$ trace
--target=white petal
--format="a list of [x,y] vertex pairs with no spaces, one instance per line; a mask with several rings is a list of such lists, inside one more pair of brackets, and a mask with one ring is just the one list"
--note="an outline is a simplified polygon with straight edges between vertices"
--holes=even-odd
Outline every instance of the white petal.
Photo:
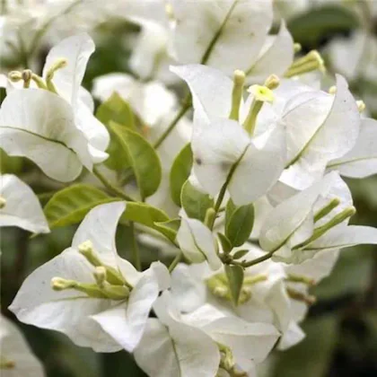
[[203,280],[205,278],[203,275],[203,279],[192,274],[192,269],[188,266],[184,264],[179,264],[172,273],[171,291],[172,299],[180,311],[185,312],[190,312],[198,308],[199,306],[204,304],[206,299],[206,287]]
[[[307,172],[310,174],[313,169],[315,174],[319,167],[325,166],[330,160],[338,158],[350,151],[354,146],[358,137],[360,122],[360,115],[357,108],[356,102],[349,90],[346,81],[341,76],[337,76],[337,91],[330,111],[311,137],[302,147],[299,152],[289,164],[297,166],[298,174]],[[302,115],[308,120],[308,112]],[[308,181],[308,186],[313,182]],[[291,138],[295,138],[294,132]],[[305,122],[305,128],[308,122]]]
[[263,249],[267,251],[275,250],[278,248],[291,237],[296,230],[300,227],[312,211],[312,208],[320,193],[322,186],[321,182],[295,195],[280,204],[271,211],[267,217],[262,227],[260,237],[260,244]]
[[286,350],[302,341],[305,337],[305,334],[299,326],[293,321],[292,321],[289,326],[287,331],[284,334],[280,340],[278,345],[278,349],[282,351]]
[[178,66],[173,66],[170,68],[172,72],[176,74],[188,84],[193,98],[193,103],[195,111],[204,111],[208,118],[221,117],[228,118],[230,114],[233,84],[232,80],[220,71],[203,65],[195,64],[190,65]]
[[13,175],[5,174],[7,175],[0,175],[0,196],[7,200],[4,208],[0,209],[0,226],[17,226],[35,233],[47,233],[50,231],[40,203],[39,203],[38,199],[29,186],[22,182],[20,179]]
[[303,252],[306,253],[314,253],[319,252],[325,250],[331,250],[340,249],[357,245],[372,244],[377,244],[377,229],[372,227],[364,226],[349,226],[345,227],[335,227],[329,231],[323,236],[309,245]]
[[192,145],[194,160],[194,173],[200,184],[212,197],[216,196],[225,182],[231,168],[239,159],[250,144],[250,140],[245,130],[235,121],[227,119],[218,119],[209,125],[209,128],[197,136],[193,136]]
[[70,248],[37,269],[27,277],[9,308],[21,322],[42,328],[55,330],[65,333],[76,345],[93,348],[97,352],[114,352],[122,349],[116,342],[112,340],[90,316],[105,310],[116,304],[110,300],[104,299],[89,298],[85,294],[70,290],[58,292],[51,289],[51,278],[60,277],[87,283],[95,283],[93,275],[93,269],[82,255]]
[[254,83],[263,83],[266,78],[271,74],[282,76],[293,62],[294,51],[293,53],[293,40],[283,21],[282,23],[279,32],[275,37],[269,37],[274,39],[266,46],[264,52],[263,49],[254,65],[247,70],[247,81]]
[[[85,134],[86,138],[91,146],[97,149],[102,152],[104,152],[108,146],[110,141],[109,133],[106,128],[91,112],[82,102],[79,102],[77,106],[77,110],[75,114],[75,123],[77,127]],[[97,164],[103,161],[95,161]]]
[[145,271],[140,279],[132,291],[128,300],[127,306],[118,306],[93,316],[92,318],[101,325],[101,327],[127,351],[132,352],[139,343],[142,337],[151,308],[158,296],[159,290],[159,285],[157,276],[153,268],[148,269],[150,270]]
[[[285,131],[282,125],[277,125],[272,131],[262,148],[255,147],[256,141],[249,146],[245,154],[238,165],[233,175],[230,183],[228,189],[232,199],[236,205],[244,205],[252,202],[265,195],[270,188],[277,182],[284,168],[286,143],[285,145]],[[260,136],[265,138],[265,135]]]
[[106,101],[114,92],[116,92],[125,99],[129,98],[135,85],[135,81],[133,77],[127,74],[119,73],[113,73],[97,77],[93,81],[93,87],[92,91],[94,96],[102,101]]
[[178,61],[182,63],[201,63],[211,45],[213,47],[206,64],[222,70],[227,74],[231,74],[236,69],[247,70],[257,56],[262,47],[272,22],[272,1],[221,0],[189,1],[173,0],[172,5],[177,22],[174,37],[174,53]]
[[92,242],[95,253],[96,251],[104,263],[117,268],[119,258],[117,254],[115,242],[115,236],[118,223],[121,216],[125,210],[126,206],[126,202],[114,202],[100,205],[92,209],[85,217],[78,228],[73,238],[72,247],[77,249],[81,244],[88,240]]
[[[132,70],[139,77],[144,80],[149,79],[154,76],[156,68],[161,61],[161,57],[166,53],[169,34],[167,29],[155,22],[142,22],[142,28],[137,38],[129,63]],[[164,5],[160,4],[162,8]]]
[[194,219],[188,219],[182,218],[180,228],[177,235],[177,240],[185,256],[195,263],[200,263],[206,259],[212,269],[216,270],[220,268],[222,264],[217,254],[215,240],[210,230],[202,223],[198,220]]
[[201,377],[212,377],[216,375],[220,360],[218,348],[211,338],[201,331],[193,327],[180,323],[174,323],[168,328],[156,319],[149,319],[144,335],[139,345],[134,352],[135,359],[138,365],[151,377],[190,377],[194,376]]
[[313,279],[317,282],[330,275],[338,258],[339,254],[339,250],[328,251],[324,250],[326,251],[319,252],[312,258],[307,260],[300,264],[294,265],[288,265],[285,269],[288,274],[292,274],[309,277]]
[[1,357],[14,363],[14,367],[9,370],[2,370],[2,377],[20,377],[24,376],[37,377],[41,377],[45,376],[41,362],[38,360],[32,352],[20,330],[9,320],[1,315],[0,318],[0,341]]
[[363,119],[360,128],[360,132],[356,144],[352,150],[341,158],[331,161],[328,166],[329,169],[339,170],[340,174],[347,177],[356,178],[364,178],[377,173],[377,121],[370,119]]
[[83,79],[88,61],[95,48],[93,40],[86,33],[66,38],[49,51],[43,71],[44,77],[53,64],[59,59],[63,58],[67,59],[68,63],[66,67],[58,70],[55,72],[53,80],[59,94],[60,95],[75,107],[78,101],[80,87]]
[[[76,128],[71,107],[61,98],[45,90],[31,89],[20,89],[12,92],[3,101],[0,112],[0,146],[9,154],[13,156],[24,156],[29,158],[37,164],[46,174],[55,179],[63,181],[70,181],[77,177],[81,170],[81,165],[73,151],[77,153],[80,159],[85,161],[86,165],[90,168],[91,163],[87,147],[87,142],[83,134]],[[17,137],[17,143],[13,142]],[[44,109],[42,112],[37,109]]]
[[220,343],[224,344],[232,349],[233,353],[236,358],[246,358],[251,359],[257,363],[262,362],[267,356],[272,349],[279,337],[279,333],[274,326],[266,323],[249,323],[236,317],[223,317],[225,318],[218,319],[207,325],[203,329],[210,334],[213,339]]

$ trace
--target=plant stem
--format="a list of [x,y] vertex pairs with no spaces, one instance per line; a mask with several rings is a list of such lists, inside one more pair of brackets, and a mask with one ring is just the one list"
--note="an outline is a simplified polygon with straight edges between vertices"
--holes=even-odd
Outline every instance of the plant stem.
[[236,264],[246,268],[253,266],[271,258],[275,252],[275,250],[272,251],[260,257],[255,259],[248,262],[239,262],[235,263],[235,261],[231,262],[234,264]]
[[175,127],[181,119],[191,107],[192,106],[191,97],[192,96],[188,96],[184,101],[184,102],[180,110],[172,121],[167,128],[163,133],[156,141],[153,145],[153,146],[156,150],[164,141],[174,129]]
[[131,249],[132,253],[133,263],[135,267],[138,271],[142,271],[140,256],[138,245],[137,243],[135,231],[134,222],[130,222],[130,225],[132,241]]
[[174,259],[170,265],[168,269],[170,273],[172,272],[181,260],[183,257],[183,253],[180,251]]
[[126,194],[119,188],[115,186],[110,182],[107,179],[103,174],[99,172],[99,171],[95,166],[93,169],[93,173],[109,191],[113,193],[114,196],[120,197],[126,200],[127,201],[134,201],[134,199],[133,199]]

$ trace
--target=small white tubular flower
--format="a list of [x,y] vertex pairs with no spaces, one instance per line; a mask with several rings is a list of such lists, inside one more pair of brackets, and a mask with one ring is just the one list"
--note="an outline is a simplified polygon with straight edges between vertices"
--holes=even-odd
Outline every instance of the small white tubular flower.
[[354,178],[364,178],[377,173],[377,121],[369,118],[367,119],[362,119],[359,136],[353,149],[340,158],[329,162],[327,168],[330,170],[338,170],[342,176]]
[[230,75],[236,69],[247,70],[257,58],[264,44],[272,22],[272,1],[226,0],[207,0],[199,2],[190,0],[174,0],[172,4],[174,16],[176,21],[173,37],[173,54],[178,61],[185,64],[190,63],[204,63],[219,69]]
[[27,185],[14,175],[4,174],[6,175],[0,175],[0,227],[9,226],[16,226],[35,233],[49,233],[49,227],[38,199],[28,185]]
[[272,73],[278,76],[283,76],[292,63],[294,55],[294,46],[293,39],[284,22],[282,22],[279,32],[276,36],[268,36],[264,46],[260,52],[256,61],[246,70],[247,82],[252,83],[259,83],[264,82],[271,73]]
[[346,82],[341,76],[337,76],[337,90],[335,96],[322,92],[316,91],[301,93],[289,101],[286,105],[283,116],[287,131],[287,150],[288,156],[286,168],[280,179],[283,183],[300,190],[305,189],[322,176],[328,162],[334,159],[342,157],[354,147],[359,133],[360,117],[356,102],[349,90]]
[[0,315],[0,372],[2,377],[20,377],[24,376],[39,377],[43,377],[45,374],[42,365],[32,352],[21,332],[18,329],[11,321]]
[[92,170],[93,164],[101,162],[109,156],[104,152],[109,142],[109,135],[106,129],[92,114],[92,101],[88,94],[80,87],[88,58],[94,50],[94,44],[88,35],[84,34],[66,39],[52,49],[47,59],[44,71],[47,86],[50,90],[40,89],[24,89],[10,90],[0,109],[0,146],[9,155],[27,157],[39,166],[45,174],[54,179],[64,182],[72,181],[80,174],[83,164],[87,169]]
[[260,236],[260,244],[263,249],[273,254],[272,259],[292,263],[300,263],[311,258],[317,253],[324,250],[334,250],[359,244],[375,244],[377,240],[377,229],[360,226],[347,226],[349,220],[355,213],[355,209],[352,205],[352,199],[348,188],[337,173],[333,172],[325,176],[323,180],[283,202],[273,209],[267,217],[262,228]]
[[[264,116],[259,123],[259,116],[254,125],[256,136],[250,135],[254,129],[246,130],[246,126],[240,123],[248,121],[248,113],[252,113],[253,101],[264,103],[265,99],[273,100],[272,91],[266,87],[255,87],[245,105],[241,95],[239,107],[234,115],[239,121],[228,119],[232,110],[232,97],[233,84],[230,79],[217,70],[200,65],[189,65],[181,67],[172,67],[173,71],[186,81],[190,88],[193,97],[194,113],[194,127],[192,141],[192,148],[194,156],[194,164],[193,171],[201,186],[212,196],[216,196],[229,177],[228,190],[232,199],[236,205],[242,205],[250,203],[262,196],[276,183],[284,167],[286,156],[285,131],[283,123],[277,122],[270,110],[269,117]],[[266,122],[267,117],[273,122]]]
[[218,255],[218,246],[212,232],[202,223],[199,220],[187,218],[182,218],[180,227],[177,236],[177,240],[180,247],[185,256],[193,263],[200,263],[206,260],[212,269],[216,270],[220,268],[222,264]]
[[14,313],[21,322],[65,333],[77,345],[93,348],[97,352],[113,352],[124,348],[131,353],[140,340],[151,308],[158,295],[159,291],[167,288],[169,284],[169,276],[166,268],[158,262],[142,273],[138,272],[131,264],[117,255],[115,244],[115,234],[118,221],[125,209],[124,201],[100,205],[90,211],[79,227],[73,239],[72,246],[53,259],[37,269],[25,280],[9,309]]

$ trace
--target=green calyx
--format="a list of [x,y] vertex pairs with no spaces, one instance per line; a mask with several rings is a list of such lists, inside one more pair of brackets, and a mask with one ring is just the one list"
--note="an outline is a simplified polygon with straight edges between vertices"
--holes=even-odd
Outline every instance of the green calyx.
[[[206,280],[207,287],[212,294],[217,297],[232,302],[231,290],[230,288],[228,279],[225,273],[220,273],[213,276]],[[243,304],[250,300],[251,296],[251,287],[256,284],[263,281],[267,280],[267,275],[262,275],[246,276],[244,279],[239,298],[238,304]]]
[[303,242],[293,247],[292,250],[303,249],[311,243],[318,239],[330,230],[344,221],[353,216],[356,212],[355,207],[350,207],[345,209],[341,212],[336,215],[330,220],[325,224],[314,229],[313,235]]
[[112,285],[106,282],[100,285],[94,284],[81,283],[77,281],[73,280],[64,279],[59,277],[54,277],[51,281],[51,286],[53,290],[58,291],[69,290],[69,289],[84,293],[89,297],[94,298],[99,298],[117,300],[124,300],[129,297],[130,291],[126,286]]
[[61,291],[70,289],[85,293],[88,297],[109,299],[116,300],[124,300],[128,298],[133,287],[126,280],[120,272],[113,267],[103,264],[100,258],[94,250],[93,245],[91,241],[86,241],[78,246],[78,250],[94,268],[93,276],[95,283],[93,284],[83,283],[73,280],[66,279],[59,277],[54,277],[51,281],[51,288],[56,291]]
[[288,78],[300,75],[314,71],[318,70],[323,73],[325,70],[324,60],[317,50],[312,50],[306,55],[302,57],[295,60],[285,74],[285,77],[289,77]]
[[6,199],[4,197],[0,196],[0,209],[3,209],[6,205]]
[[15,368],[15,362],[12,360],[7,359],[7,358],[2,355],[0,355],[0,370],[10,370]]

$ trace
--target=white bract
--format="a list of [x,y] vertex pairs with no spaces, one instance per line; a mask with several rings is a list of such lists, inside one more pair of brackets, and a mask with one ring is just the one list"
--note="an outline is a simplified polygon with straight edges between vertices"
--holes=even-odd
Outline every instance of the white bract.
[[[219,71],[202,65],[187,65],[189,66],[172,67],[173,71],[188,83],[193,98],[194,112],[194,126],[192,142],[192,148],[194,156],[194,173],[201,186],[212,196],[216,196],[226,181],[229,194],[236,205],[243,205],[252,202],[265,194],[279,178],[284,167],[286,146],[285,141],[285,131],[283,125],[279,122],[273,122],[267,127],[253,118],[253,108],[255,102],[272,101],[270,90],[266,87],[251,87],[259,93],[251,93],[245,105],[241,96],[239,100],[239,108],[234,116],[237,120],[229,119],[233,107],[232,100],[233,82]],[[262,92],[265,88],[268,94],[265,99]],[[250,123],[252,129],[246,130]]]
[[[273,326],[262,323],[250,324],[235,316],[228,316],[213,306],[209,305],[204,306],[189,314],[180,313],[169,293],[165,292],[155,303],[154,310],[159,320],[154,319],[150,320],[149,327],[135,352],[136,362],[151,376],[189,376],[194,375],[210,377],[216,375],[219,368],[233,369],[237,366],[246,366],[250,369],[250,364],[262,362],[270,351],[278,338],[279,334]],[[152,346],[152,341],[164,345],[164,348]],[[164,351],[164,363],[159,359]]]
[[377,240],[377,233],[374,228],[362,226],[348,226],[349,218],[355,213],[355,209],[352,205],[352,198],[348,188],[336,172],[327,175],[319,182],[286,200],[273,209],[267,217],[262,227],[259,241],[262,248],[272,254],[273,259],[291,263],[300,263],[321,251],[334,250],[361,244],[375,244]]
[[159,291],[168,287],[169,281],[166,267],[157,262],[143,272],[139,272],[128,262],[117,255],[115,244],[115,235],[117,224],[126,207],[124,202],[116,202],[101,205],[93,209],[84,219],[73,238],[72,246],[53,259],[37,269],[26,279],[9,309],[14,312],[20,321],[43,328],[52,329],[65,333],[78,345],[92,348],[98,352],[114,352],[123,348],[131,352],[139,342],[152,306],[158,295]]
[[25,376],[36,377],[41,377],[45,376],[42,365],[32,352],[20,330],[9,320],[0,314],[0,372],[2,377],[21,377]]
[[228,0],[207,0],[199,2],[190,0],[177,0],[172,2],[173,14],[175,25],[172,40],[172,54],[180,64],[196,63],[205,64],[221,70],[226,74],[232,74],[235,69],[243,69],[248,77],[248,82],[257,82],[265,79],[272,73],[281,75],[288,69],[293,59],[293,40],[283,23],[277,36],[267,36],[273,21],[272,6],[272,1]]
[[54,179],[65,182],[71,181],[78,177],[83,166],[92,171],[93,164],[104,161],[108,156],[105,152],[109,142],[109,135],[105,127],[92,115],[93,109],[93,103],[90,95],[81,88],[81,84],[89,57],[94,52],[94,43],[88,35],[82,34],[64,40],[52,49],[47,57],[44,69],[44,75],[48,89],[19,89],[11,90],[3,102],[0,111],[0,146],[9,155],[27,157],[39,166],[45,174]]
[[35,233],[47,233],[50,231],[44,214],[38,199],[29,186],[27,185],[14,175],[6,174],[4,175],[0,175],[0,227],[11,226],[16,226]]
[[218,256],[218,245],[210,230],[202,223],[199,220],[187,218],[182,218],[180,227],[177,236],[178,243],[183,253],[188,259],[194,263],[199,263],[207,260],[212,269],[217,271],[221,266],[221,262]]
[[[299,190],[305,189],[323,176],[326,166],[331,160],[342,157],[354,147],[359,133],[360,116],[356,102],[349,90],[346,82],[342,77],[338,76],[335,96],[322,91],[312,90],[306,86],[295,88],[290,93],[288,85],[287,94],[295,94],[287,99],[281,115],[283,121],[286,125],[287,135],[287,160],[284,171],[280,179],[282,183]],[[279,87],[276,95],[279,97]]]

